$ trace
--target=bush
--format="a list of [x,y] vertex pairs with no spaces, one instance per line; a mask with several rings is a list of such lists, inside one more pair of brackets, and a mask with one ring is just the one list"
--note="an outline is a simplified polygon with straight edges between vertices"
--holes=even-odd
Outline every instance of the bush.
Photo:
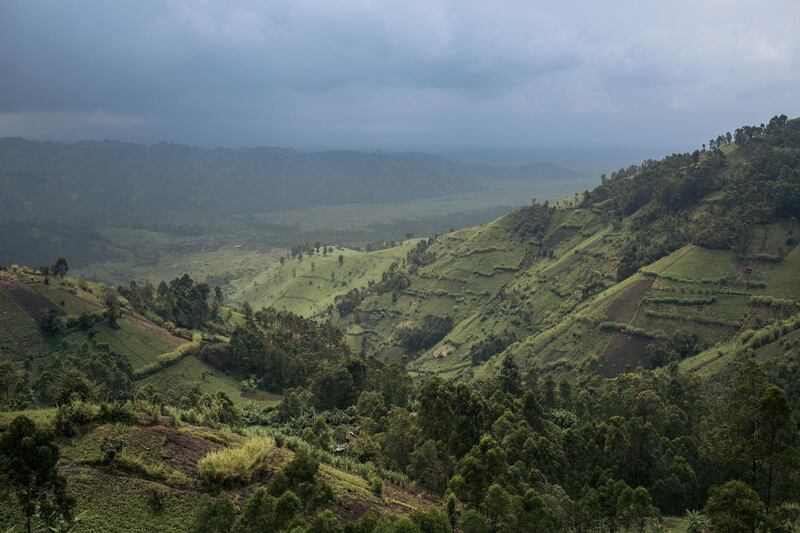
[[113,462],[116,455],[121,451],[125,444],[123,440],[113,436],[105,436],[100,445],[100,449],[104,455],[104,460],[107,465]]
[[98,418],[100,410],[97,406],[78,400],[66,404],[60,405],[57,410],[55,421],[55,431],[58,435],[65,436],[72,436],[77,434],[80,427]]
[[411,352],[415,353],[432,347],[448,334],[453,327],[453,319],[447,316],[426,315],[419,326],[404,329],[399,332],[399,339],[402,345]]
[[732,480],[721,486],[712,488],[704,510],[710,521],[714,531],[754,531],[764,517],[764,506],[758,494],[747,484],[738,480]]
[[782,299],[764,295],[755,295],[750,297],[750,304],[754,306],[759,306],[776,308],[781,309],[791,309],[800,307],[800,302],[789,299]]
[[163,488],[159,487],[151,487],[148,491],[148,504],[153,512],[158,513],[164,509],[166,501],[166,492]]
[[330,510],[326,510],[319,513],[308,527],[307,533],[342,533],[343,529],[336,516]]
[[201,482],[210,489],[218,490],[224,487],[234,487],[244,485],[262,476],[269,463],[274,447],[274,440],[269,437],[250,437],[239,447],[225,449],[210,453],[199,462],[198,471]]
[[375,474],[370,476],[369,480],[373,493],[379,496],[383,493],[383,486],[384,485],[383,480],[379,475]]
[[140,368],[135,371],[135,379],[141,379],[157,372],[180,361],[187,356],[197,352],[202,346],[202,341],[198,340],[182,344],[172,351],[162,354],[157,357],[155,362]]
[[658,304],[669,304],[683,306],[690,306],[709,305],[716,302],[716,298],[712,296],[703,298],[684,298],[672,296],[665,296],[663,297],[649,297],[644,299],[645,303]]
[[225,495],[214,498],[205,495],[202,499],[195,512],[193,524],[191,530],[194,533],[226,533],[232,531],[234,523],[236,519],[236,509],[233,503],[229,497]]

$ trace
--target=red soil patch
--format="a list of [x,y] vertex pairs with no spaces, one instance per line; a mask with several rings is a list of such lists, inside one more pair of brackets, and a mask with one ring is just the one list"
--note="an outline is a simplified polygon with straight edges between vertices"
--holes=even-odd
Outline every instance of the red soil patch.
[[644,357],[647,348],[652,341],[652,339],[645,337],[621,333],[617,333],[612,338],[607,345],[600,356],[600,373],[605,377],[613,377],[621,373],[635,369]]
[[643,278],[633,283],[620,294],[616,296],[614,300],[607,309],[606,314],[608,320],[621,323],[628,323],[635,318],[642,300],[647,292],[653,285],[655,279],[649,278]]
[[19,281],[4,279],[0,279],[0,289],[3,289],[19,307],[35,321],[40,324],[49,310],[53,309],[61,314],[63,312],[56,307],[46,298],[25,284]]

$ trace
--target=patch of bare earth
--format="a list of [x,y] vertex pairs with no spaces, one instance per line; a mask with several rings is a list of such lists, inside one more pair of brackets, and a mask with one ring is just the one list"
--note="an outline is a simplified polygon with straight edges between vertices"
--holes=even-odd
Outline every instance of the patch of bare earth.
[[197,463],[209,453],[222,447],[220,445],[189,433],[178,431],[162,426],[155,426],[141,429],[145,432],[154,434],[163,439],[162,457],[172,467],[191,477],[197,477]]
[[4,279],[0,279],[0,289],[4,290],[11,298],[18,307],[19,307],[35,321],[39,324],[51,309],[61,313],[61,310],[51,304],[49,300],[31,288],[27,284],[14,280]]
[[635,318],[637,312],[640,304],[646,293],[653,285],[654,279],[650,278],[643,278],[633,283],[619,294],[609,306],[606,312],[607,319],[611,321],[622,323],[628,323]]
[[653,341],[650,338],[622,333],[616,333],[608,343],[600,356],[600,373],[605,377],[613,377],[621,373],[635,369],[643,358],[649,345]]
[[378,357],[381,361],[390,362],[401,362],[406,354],[405,350],[399,346],[391,346],[381,351],[378,355]]
[[[600,373],[606,377],[613,377],[621,373],[635,369],[642,360],[652,339],[646,337],[619,332],[614,335],[604,349],[600,356]],[[636,316],[644,296],[654,283],[654,278],[644,278],[634,282],[617,296],[605,312],[608,320],[620,323],[630,323]]]

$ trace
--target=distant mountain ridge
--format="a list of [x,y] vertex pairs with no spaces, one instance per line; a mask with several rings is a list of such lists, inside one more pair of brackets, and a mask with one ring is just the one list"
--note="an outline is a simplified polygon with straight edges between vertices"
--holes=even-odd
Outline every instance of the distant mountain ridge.
[[[413,152],[397,153],[341,151],[306,152],[268,147],[231,149],[225,148],[207,149],[168,143],[145,145],[113,141],[45,142],[3,137],[0,141],[0,211],[4,220],[24,220],[81,222],[142,216],[166,210],[199,210],[230,213],[261,212],[279,208],[358,203],[403,201],[480,190],[482,181],[489,179],[532,179],[544,166],[514,169],[469,166],[437,155]],[[571,175],[568,170],[553,165],[546,168],[545,177]]]
[[491,176],[498,180],[519,181],[536,179],[545,180],[576,179],[585,175],[584,173],[558,165],[546,162],[538,161],[516,166],[472,166],[476,173],[483,176]]

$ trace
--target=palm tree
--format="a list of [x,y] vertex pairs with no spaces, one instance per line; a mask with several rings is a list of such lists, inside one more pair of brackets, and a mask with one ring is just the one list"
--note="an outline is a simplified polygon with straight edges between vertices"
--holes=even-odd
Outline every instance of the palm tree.
[[702,533],[707,531],[708,523],[707,517],[704,514],[697,510],[692,511],[688,510],[686,512],[686,520],[685,524],[687,533]]

